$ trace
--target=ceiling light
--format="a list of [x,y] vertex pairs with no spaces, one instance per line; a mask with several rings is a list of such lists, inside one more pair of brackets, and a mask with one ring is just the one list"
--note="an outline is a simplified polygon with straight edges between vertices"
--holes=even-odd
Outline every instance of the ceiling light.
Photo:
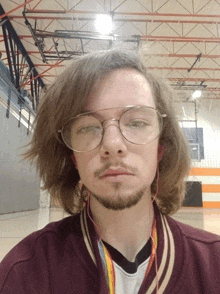
[[104,14],[99,14],[101,15],[97,15],[95,23],[95,26],[97,30],[98,31],[103,34],[107,34],[111,33],[113,28],[112,17],[110,15]]
[[202,91],[201,90],[197,90],[193,92],[195,93],[192,94],[192,97],[193,99],[200,98],[202,94]]

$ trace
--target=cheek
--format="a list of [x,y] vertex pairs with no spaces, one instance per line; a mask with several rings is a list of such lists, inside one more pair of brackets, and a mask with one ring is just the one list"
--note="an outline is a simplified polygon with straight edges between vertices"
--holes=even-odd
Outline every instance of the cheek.
[[77,166],[77,167],[81,180],[88,178],[94,175],[94,170],[96,169],[96,165],[97,165],[94,159],[94,157],[86,155],[82,153],[83,154],[75,154],[75,158]]
[[143,170],[150,171],[150,170],[152,171],[156,170],[158,163],[158,145],[154,143],[155,144],[150,144],[147,148],[143,148],[142,152],[140,155],[141,166]]

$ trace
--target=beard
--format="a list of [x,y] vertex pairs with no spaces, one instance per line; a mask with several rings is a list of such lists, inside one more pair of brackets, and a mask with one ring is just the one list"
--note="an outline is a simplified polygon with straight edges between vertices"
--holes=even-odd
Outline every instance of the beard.
[[149,188],[150,187],[144,187],[138,191],[134,194],[130,195],[123,195],[123,192],[120,191],[120,183],[116,183],[114,189],[115,187],[115,193],[111,196],[106,197],[101,195],[96,194],[91,191],[90,190],[91,196],[92,196],[101,204],[106,208],[111,210],[118,211],[133,207],[134,206],[141,200],[145,193]]

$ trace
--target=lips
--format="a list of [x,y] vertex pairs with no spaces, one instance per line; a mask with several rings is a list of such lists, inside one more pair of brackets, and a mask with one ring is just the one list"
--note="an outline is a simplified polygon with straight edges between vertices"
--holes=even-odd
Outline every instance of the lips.
[[110,169],[103,173],[100,177],[101,178],[114,176],[123,175],[132,175],[134,174],[130,173],[124,169],[122,168],[118,168],[120,169]]

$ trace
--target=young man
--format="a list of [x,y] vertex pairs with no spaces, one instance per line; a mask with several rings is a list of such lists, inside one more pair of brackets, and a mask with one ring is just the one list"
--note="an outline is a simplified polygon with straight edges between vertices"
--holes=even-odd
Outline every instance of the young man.
[[52,197],[58,200],[66,211],[73,215],[58,222],[48,224],[45,228],[30,235],[20,242],[3,260],[0,266],[0,294],[17,293],[49,293],[58,294],[62,293],[139,294],[161,293],[168,294],[220,294],[220,238],[210,233],[199,230],[180,223],[167,216],[180,209],[185,193],[185,181],[190,169],[190,158],[187,143],[180,129],[172,108],[172,95],[167,86],[148,73],[138,57],[130,53],[118,51],[106,51],[86,55],[74,61],[48,90],[43,100],[36,119],[36,126],[30,149],[26,154],[27,158],[36,159],[39,173]]

